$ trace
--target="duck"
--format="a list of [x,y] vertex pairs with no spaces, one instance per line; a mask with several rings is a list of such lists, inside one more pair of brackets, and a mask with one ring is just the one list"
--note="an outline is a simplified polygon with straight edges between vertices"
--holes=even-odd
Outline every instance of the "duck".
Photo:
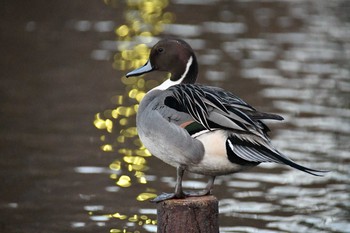
[[[148,61],[141,67],[127,73],[126,78],[138,76],[155,71],[162,71],[170,73],[169,78],[159,85],[148,91],[139,104],[136,120],[137,132],[144,146],[155,156],[164,162],[176,168],[176,181],[174,193],[161,193],[152,202],[160,202],[165,200],[208,195],[212,193],[215,177],[239,172],[266,162],[283,164],[315,176],[322,176],[326,171],[318,170],[306,167],[295,162],[279,151],[272,145],[268,133],[270,129],[262,120],[271,120],[280,121],[284,118],[278,115],[259,111],[231,92],[218,87],[197,84],[198,68],[197,59],[193,50],[189,44],[182,39],[172,38],[165,38],[157,42],[151,49]],[[209,180],[205,188],[199,191],[184,191],[182,187],[184,172],[189,172],[208,176]]]

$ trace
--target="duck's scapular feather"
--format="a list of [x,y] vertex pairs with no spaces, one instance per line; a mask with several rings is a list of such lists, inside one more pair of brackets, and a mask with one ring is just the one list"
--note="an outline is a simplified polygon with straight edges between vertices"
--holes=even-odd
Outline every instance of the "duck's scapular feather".
[[[210,125],[210,123],[214,123],[216,125],[215,130],[219,125],[224,129],[247,131],[253,134],[265,137],[267,132],[260,119],[256,120],[252,117],[256,111],[254,108],[237,97],[220,89],[196,84],[181,84],[170,87],[168,91],[172,92],[174,97],[178,103],[180,105],[199,123],[203,125],[206,129],[211,131],[213,129]],[[250,111],[250,116],[246,113]],[[279,120],[281,118],[275,117]]]

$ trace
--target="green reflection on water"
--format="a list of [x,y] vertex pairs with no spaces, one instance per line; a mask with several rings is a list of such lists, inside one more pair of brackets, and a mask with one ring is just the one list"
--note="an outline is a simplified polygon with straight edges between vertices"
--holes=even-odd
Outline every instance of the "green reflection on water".
[[[102,143],[101,150],[107,153],[116,153],[116,159],[110,164],[109,168],[115,171],[119,171],[118,175],[114,173],[109,176],[117,186],[124,188],[128,188],[136,182],[140,184],[147,184],[147,179],[145,175],[147,168],[147,158],[151,155],[138,138],[137,131],[135,125],[135,116],[140,102],[148,90],[159,83],[155,80],[144,80],[142,77],[137,79],[128,79],[122,76],[122,82],[125,86],[125,93],[111,97],[111,100],[116,106],[112,109],[108,109],[95,115],[94,124],[103,134],[100,138]],[[125,24],[119,25],[115,28],[116,39],[118,42],[118,51],[114,56],[113,68],[122,71],[130,70],[142,66],[147,61],[150,50],[146,44],[142,44],[133,45],[132,40],[136,37],[142,37],[145,42],[150,41],[152,36],[155,36],[162,32],[164,24],[171,23],[174,19],[174,14],[164,11],[168,4],[168,0],[128,0],[124,2],[116,0],[104,0],[105,4],[111,7],[117,8],[121,7],[125,8]],[[109,218],[117,219],[120,221],[128,221],[140,226],[147,224],[156,225],[156,220],[150,218],[146,215],[139,215],[135,214],[131,216],[119,213],[108,214]],[[146,187],[144,191],[135,196],[136,201],[144,201],[152,199],[156,196],[154,189],[150,189]],[[130,232],[125,228],[119,229],[111,229],[110,232]],[[126,146],[130,145],[135,145],[131,148]],[[91,211],[89,214],[94,215]]]

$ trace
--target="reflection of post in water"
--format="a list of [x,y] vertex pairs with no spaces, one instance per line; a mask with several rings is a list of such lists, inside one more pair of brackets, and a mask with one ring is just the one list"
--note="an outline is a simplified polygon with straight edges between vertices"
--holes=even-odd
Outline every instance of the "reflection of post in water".
[[[129,187],[134,183],[146,184],[147,180],[144,172],[147,168],[147,158],[151,155],[143,146],[138,137],[135,125],[135,117],[139,103],[145,94],[145,91],[153,87],[158,83],[154,80],[134,79],[127,79],[123,76],[122,81],[125,85],[125,92],[119,95],[113,96],[112,100],[116,105],[114,109],[108,109],[95,115],[94,126],[104,132],[100,139],[102,143],[101,150],[105,152],[113,152],[117,151],[117,158],[110,165],[110,169],[116,171],[116,173],[111,174],[110,178],[114,180],[117,186],[124,188]],[[115,30],[118,51],[114,56],[113,68],[122,71],[138,67],[145,63],[149,54],[149,48],[145,43],[152,43],[152,37],[159,34],[162,30],[164,24],[170,23],[173,19],[173,14],[168,12],[163,12],[168,3],[166,0],[130,0],[126,1],[125,24],[117,26]],[[139,215],[135,214],[130,217],[120,213],[109,214],[109,218],[114,218],[141,226],[143,225],[156,224],[156,221],[149,218],[145,215]],[[146,188],[145,192],[138,194],[135,198],[139,201],[144,201],[156,197],[155,190]],[[105,0],[104,2],[108,5],[116,8],[121,7],[121,1],[115,0]],[[111,229],[111,232],[125,232],[118,229]],[[134,43],[133,40],[139,40]]]

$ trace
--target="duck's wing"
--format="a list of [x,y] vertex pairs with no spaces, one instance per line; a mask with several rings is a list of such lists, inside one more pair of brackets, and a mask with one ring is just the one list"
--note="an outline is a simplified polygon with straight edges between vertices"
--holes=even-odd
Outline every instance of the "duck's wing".
[[255,123],[259,125],[259,126],[265,134],[270,131],[270,130],[266,124],[261,121],[262,120],[276,120],[280,121],[284,119],[282,116],[275,114],[263,112],[258,111],[243,100],[237,96],[230,92],[228,92],[223,89],[218,87],[206,86],[201,86],[202,89],[209,93],[215,93],[215,95],[220,97],[225,106],[230,106],[227,108],[237,108],[239,109],[251,118]]
[[196,86],[201,89],[206,93],[210,93],[214,94],[218,98],[220,98],[220,101],[226,105],[231,105],[232,107],[236,107],[241,109],[251,111],[255,111],[255,109],[243,100],[234,94],[223,89],[218,87],[210,86],[206,86],[198,84],[194,84],[194,86]]
[[273,114],[267,114],[257,111],[251,106],[238,97],[219,88],[204,86],[196,84],[186,84],[182,85],[174,85],[167,90],[173,94],[167,98],[165,102],[167,106],[189,114],[194,120],[208,130],[216,129],[220,128],[234,130],[255,134],[267,138],[266,134],[269,128],[259,120],[264,119],[283,119]]

